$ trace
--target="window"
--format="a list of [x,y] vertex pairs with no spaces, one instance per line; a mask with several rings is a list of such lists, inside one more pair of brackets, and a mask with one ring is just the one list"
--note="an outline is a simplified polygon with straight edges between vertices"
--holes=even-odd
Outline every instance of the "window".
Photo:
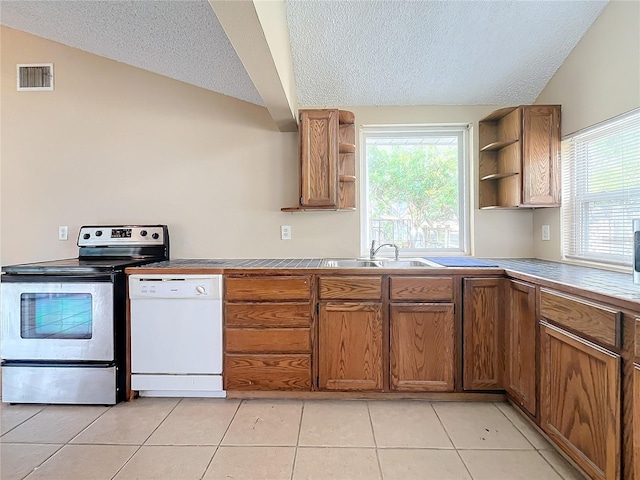
[[386,243],[395,243],[405,255],[423,255],[443,252],[466,253],[468,244],[467,125],[445,126],[363,126],[361,140],[363,160],[362,217],[362,251],[368,253],[373,240],[378,245]]
[[92,296],[88,293],[22,293],[21,298],[21,337],[29,339],[92,339]]
[[565,138],[562,143],[563,163],[563,185],[562,218],[563,250],[564,258],[595,262],[601,264],[630,266],[632,262],[632,219],[640,217],[640,108],[633,111],[584,130]]

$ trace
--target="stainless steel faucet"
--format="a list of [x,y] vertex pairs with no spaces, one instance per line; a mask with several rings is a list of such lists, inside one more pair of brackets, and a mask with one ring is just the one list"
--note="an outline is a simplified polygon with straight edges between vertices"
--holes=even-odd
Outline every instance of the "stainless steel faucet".
[[381,245],[376,248],[375,247],[375,240],[373,240],[371,245],[370,252],[370,259],[374,259],[377,253],[382,247],[389,246],[393,247],[395,251],[395,260],[397,261],[399,258],[399,248],[396,244],[390,243],[381,244]]

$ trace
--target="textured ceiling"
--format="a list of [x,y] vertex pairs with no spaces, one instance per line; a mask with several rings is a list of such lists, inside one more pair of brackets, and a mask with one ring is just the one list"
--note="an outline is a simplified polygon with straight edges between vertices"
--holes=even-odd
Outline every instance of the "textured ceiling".
[[255,88],[207,0],[151,1],[91,1],[52,0],[40,1],[12,1],[2,0],[0,4],[0,22],[4,25],[89,52],[256,104],[263,105],[263,101]]
[[300,105],[340,105],[349,106],[372,105],[488,104],[523,104],[532,103],[608,2],[574,1],[319,1],[286,0],[296,80]]
[[[299,104],[303,106],[432,105],[441,104],[531,104],[606,5],[608,0],[471,1],[347,0],[285,0]],[[0,22],[5,25],[93,53],[260,105],[264,104],[206,0],[138,1],[71,1],[67,0],[25,1],[1,0],[0,5]]]

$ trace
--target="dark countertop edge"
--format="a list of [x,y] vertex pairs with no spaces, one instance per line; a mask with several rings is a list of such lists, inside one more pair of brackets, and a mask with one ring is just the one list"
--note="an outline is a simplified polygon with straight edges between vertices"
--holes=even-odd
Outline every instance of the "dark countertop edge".
[[169,274],[182,275],[211,275],[228,273],[229,268],[215,267],[154,267],[143,266],[139,267],[129,267],[124,270],[127,275],[147,275],[152,274],[165,275]]

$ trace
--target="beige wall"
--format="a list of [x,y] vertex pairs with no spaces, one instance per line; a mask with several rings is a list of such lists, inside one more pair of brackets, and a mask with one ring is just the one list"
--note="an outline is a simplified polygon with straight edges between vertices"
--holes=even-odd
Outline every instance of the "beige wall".
[[[359,256],[359,212],[282,213],[279,208],[296,204],[298,195],[297,134],[278,132],[266,109],[7,28],[1,27],[0,199],[1,227],[0,261],[5,264],[76,256],[77,229],[83,224],[140,223],[167,223],[170,227],[173,258],[298,257]],[[478,256],[530,256],[532,252],[531,212],[472,211],[475,226],[474,249]],[[477,120],[496,107],[458,107],[353,108],[359,123],[463,122],[477,124]],[[54,92],[16,92],[16,63],[54,62],[56,84]],[[280,225],[292,225],[293,241],[280,241]],[[70,226],[69,241],[57,240],[57,225]]]
[[[563,136],[631,110],[640,106],[640,2],[615,0],[607,6],[541,93],[535,103],[542,104],[562,104],[562,132]],[[560,209],[536,209],[534,216],[534,252],[536,257],[554,260],[561,260]],[[541,241],[541,229],[544,224],[550,225],[551,241]]]
[[[8,263],[76,256],[75,239],[80,225],[107,223],[169,223],[174,257],[295,256],[317,251],[320,256],[335,250],[346,254],[342,239],[315,233],[308,218],[304,228],[297,228],[290,216],[279,212],[280,207],[293,203],[297,196],[296,134],[278,132],[266,109],[4,27],[2,31],[1,189],[2,263]],[[56,86],[55,92],[17,92],[15,87],[16,63],[54,62]],[[279,240],[279,225],[287,221],[294,225],[294,241],[286,243]],[[62,242],[57,240],[57,225],[70,225],[70,241]],[[323,220],[331,229],[342,231],[341,216],[328,216]]]

